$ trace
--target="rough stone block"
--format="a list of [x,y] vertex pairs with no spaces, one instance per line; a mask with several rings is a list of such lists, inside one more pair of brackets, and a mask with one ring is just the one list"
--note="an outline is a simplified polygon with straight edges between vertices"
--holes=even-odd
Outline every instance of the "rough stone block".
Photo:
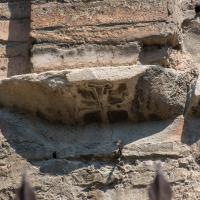
[[139,58],[139,45],[136,43],[126,43],[128,44],[115,45],[117,46],[111,45],[82,45],[71,47],[61,47],[54,45],[43,45],[45,44],[38,45],[34,45],[32,52],[32,59],[31,59],[33,66],[33,72],[40,72],[44,71],[71,68],[90,67],[113,66],[128,65],[132,65],[137,63]]
[[53,121],[59,121],[72,124],[77,123],[105,122],[132,121],[138,121],[163,119],[167,119],[175,117],[184,113],[185,107],[187,100],[187,88],[191,81],[194,77],[188,72],[180,72],[170,69],[164,69],[158,66],[135,66],[127,67],[123,66],[121,67],[113,67],[91,68],[67,70],[59,72],[57,71],[42,73],[38,75],[36,74],[18,76],[8,79],[2,80],[0,86],[0,103],[2,106],[15,107],[19,109],[26,110],[36,115],[37,114]]
[[106,0],[104,1],[96,1],[71,3],[67,2],[60,2],[40,3],[42,4],[34,3],[32,5],[32,29],[40,29],[50,27],[72,26],[93,26],[109,24],[119,24],[126,23],[124,24],[133,23],[140,23],[163,21],[168,21],[168,0],[158,0],[148,1],[150,0],[138,1],[119,0],[117,1]]
[[179,44],[178,37],[178,31],[177,26],[173,24],[167,25],[163,22],[158,22],[156,23],[145,23],[141,26],[142,25],[121,25],[104,27],[92,26],[81,27],[77,28],[75,27],[55,29],[53,30],[32,30],[31,35],[35,40],[35,41],[39,43],[46,42],[57,43],[80,44],[89,43],[94,44],[92,43],[105,44],[119,44],[123,42],[141,41],[149,45],[169,45],[175,47]]
[[123,66],[123,67],[90,68],[69,70],[58,72],[47,72],[47,73],[16,76],[10,79],[2,80],[0,86],[0,104],[5,106],[16,107],[42,116],[50,120],[59,121],[66,123],[86,122],[108,122],[108,111],[110,116],[113,120],[117,120],[123,112],[124,120],[128,120],[129,116],[129,113],[135,93],[135,89],[138,79],[145,71],[146,67],[142,66],[128,67]]
[[[107,0],[105,1],[90,1],[88,2],[80,1],[73,3],[69,1],[65,2],[33,3],[32,6],[32,30],[31,35],[39,42],[57,42],[78,43],[107,43],[112,42],[117,43],[129,41],[133,41],[146,37],[159,36],[167,41],[169,37],[177,35],[179,31],[175,15],[177,11],[170,5],[176,5],[175,1],[161,0],[163,1],[155,0],[151,1],[147,0],[143,1],[133,1],[123,0],[115,1]],[[179,42],[175,36],[175,41],[175,47]]]
[[196,73],[193,73],[193,71],[177,72],[176,70],[170,69],[160,68],[155,66],[149,69],[147,69],[146,73],[142,76],[138,82],[137,89],[137,95],[134,101],[133,105],[133,113],[141,119],[141,120],[146,119],[152,120],[153,119],[165,119],[170,118],[177,115],[184,114],[188,101],[188,90],[193,82],[197,77]]

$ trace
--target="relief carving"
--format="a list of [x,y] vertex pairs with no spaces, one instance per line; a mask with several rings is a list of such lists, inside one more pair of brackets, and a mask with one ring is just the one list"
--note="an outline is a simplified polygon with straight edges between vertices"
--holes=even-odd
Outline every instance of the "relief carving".
[[113,84],[108,82],[103,83],[93,82],[89,82],[78,86],[77,92],[78,92],[80,98],[78,110],[78,114],[79,118],[81,118],[85,121],[89,122],[89,121],[93,122],[96,121],[101,122],[99,121],[106,123],[104,122],[114,121],[113,116],[116,116],[116,118],[120,118],[121,114],[123,114],[123,118],[128,118],[127,110],[126,112],[122,109],[128,110],[122,107],[127,107],[122,105],[125,103],[128,96],[128,92],[127,85],[124,83]]

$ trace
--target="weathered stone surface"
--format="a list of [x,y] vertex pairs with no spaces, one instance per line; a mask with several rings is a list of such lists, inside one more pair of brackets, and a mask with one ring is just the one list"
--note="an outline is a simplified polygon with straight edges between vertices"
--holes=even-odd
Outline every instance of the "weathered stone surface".
[[74,46],[66,48],[67,47],[61,47],[54,45],[43,45],[45,44],[38,45],[34,45],[32,52],[33,55],[31,60],[33,65],[33,72],[39,72],[58,69],[75,68],[85,67],[108,66],[131,65],[138,63],[139,57],[140,48],[138,44],[133,42],[128,44],[114,45],[84,45]]
[[137,86],[137,94],[134,100],[133,107],[132,109],[134,114],[142,120],[147,119],[151,120],[152,119],[166,119],[184,113],[187,101],[188,91],[193,80],[197,78],[197,74],[190,72],[184,72],[178,73],[172,69],[166,69],[156,66],[146,70],[148,71],[139,79]]
[[[152,1],[146,0],[142,2],[136,1],[121,1],[115,2],[107,0],[105,1],[94,1],[90,2],[80,1],[49,2],[43,1],[3,1],[0,5],[0,39],[5,42],[9,41],[27,42],[26,55],[29,55],[30,47],[30,36],[34,38],[34,43],[41,43],[33,46],[32,55],[33,67],[29,68],[30,64],[24,63],[28,72],[32,68],[34,72],[40,72],[55,69],[59,70],[67,68],[82,67],[107,66],[131,65],[136,63],[137,61],[143,64],[157,64],[182,70],[184,68],[176,66],[181,58],[178,51],[176,57],[164,52],[157,47],[164,49],[168,52],[181,46],[181,37],[180,26],[183,20],[188,18],[187,11],[194,10],[195,1],[192,3],[188,1],[180,2],[164,0],[162,1]],[[7,49],[5,57],[9,57],[12,53]],[[19,54],[23,54],[25,50],[19,47]],[[151,53],[144,51],[149,48],[155,50]],[[184,64],[185,68],[189,67],[188,63]],[[136,47],[132,44],[137,41]],[[32,21],[30,25],[30,17]],[[49,52],[50,48],[53,52]],[[15,68],[13,66],[8,68]]]
[[[10,0],[12,1],[1,1],[0,4],[0,59],[1,57],[0,64],[1,68],[3,67],[0,72],[0,79],[8,76],[27,73],[31,71],[30,56],[30,24],[31,6],[30,1],[16,1]],[[5,67],[6,61],[7,63]],[[12,61],[15,60],[15,62]]]
[[[29,55],[32,47],[32,58],[33,66],[30,67],[30,63],[24,63],[27,72],[40,72],[55,69],[59,70],[67,68],[105,66],[110,66],[131,65],[139,62],[143,64],[157,64],[178,69],[182,69],[182,67],[176,67],[177,57],[170,57],[172,54],[165,54],[160,50],[150,53],[150,55],[146,54],[145,47],[163,47],[163,49],[180,49],[181,43],[181,39],[180,24],[184,14],[181,10],[181,6],[180,2],[164,0],[160,1],[156,0],[152,1],[146,0],[141,2],[137,1],[119,1],[115,2],[107,0],[105,1],[91,1],[87,2],[83,1],[56,1],[51,2],[45,1],[3,1],[0,5],[0,30],[0,40],[5,43],[13,41],[22,42],[22,41],[27,43],[26,55]],[[12,53],[7,49],[5,57],[9,57]],[[23,54],[25,50],[20,48],[18,54]],[[188,7],[183,3],[182,8]],[[29,43],[33,42],[33,48]],[[168,58],[173,61],[168,62]],[[136,47],[133,43],[137,44]],[[14,68],[14,66],[8,68]],[[190,67],[186,64],[185,66]]]
[[198,49],[200,48],[199,38],[200,28],[199,17],[200,17],[198,12],[195,11],[195,6],[197,6],[199,5],[199,1],[196,0],[192,1],[186,1],[186,0],[182,2],[183,16],[182,28],[183,30],[183,41],[184,49],[191,54],[192,57],[194,61],[198,66],[200,60],[199,53]]
[[[56,159],[68,159],[82,157],[90,155],[89,159],[93,157],[98,159],[114,159],[117,155],[117,142],[120,138],[124,143],[123,154],[127,159],[135,159],[155,155],[160,156],[183,157],[187,155],[189,150],[187,146],[181,145],[179,144],[181,140],[184,124],[184,118],[181,116],[174,120],[162,122],[153,122],[137,124],[125,123],[114,124],[103,127],[97,124],[94,124],[83,127],[73,127],[61,125],[56,125],[39,121],[37,125],[33,122],[39,118],[32,118],[31,115],[26,115],[27,119],[23,118],[24,115],[14,114],[3,109],[0,114],[1,123],[2,127],[2,131],[6,131],[5,136],[8,140],[13,139],[15,144],[13,147],[17,153],[28,160],[37,161],[54,158],[53,153],[56,152]],[[19,123],[19,127],[15,131],[15,137],[13,134],[15,123]],[[15,116],[16,117],[12,123],[11,118]],[[23,126],[24,123],[28,123],[27,126]],[[34,131],[34,127],[39,130],[38,131]],[[20,117],[22,118],[22,122],[20,122]],[[167,138],[163,141],[163,137]],[[177,142],[177,144],[173,144],[173,142]],[[120,135],[122,131],[124,134]]]
[[74,123],[78,121],[83,121],[87,122],[94,121],[105,122],[118,120],[124,118],[125,121],[132,117],[129,114],[130,110],[135,93],[135,88],[139,77],[145,72],[146,68],[145,66],[135,66],[129,67],[121,66],[123,67],[90,68],[69,70],[58,72],[43,73],[39,75],[36,74],[20,76],[9,79],[2,80],[0,86],[0,104],[5,106],[16,107],[20,109],[27,110],[32,113],[42,115],[47,119],[61,121],[65,123]]
[[[79,59],[79,63],[77,66],[81,65],[85,67],[92,66],[105,66],[110,65],[115,66],[135,64],[137,60],[143,63],[142,59],[137,59],[140,57],[141,51],[143,45],[152,46],[150,45],[165,46],[167,45],[175,47],[179,44],[178,39],[178,35],[173,30],[177,28],[165,29],[164,24],[156,24],[144,24],[144,26],[133,27],[132,25],[121,25],[114,27],[107,26],[107,28],[97,27],[88,27],[80,28],[77,33],[75,28],[70,28],[67,30],[62,29],[60,30],[50,31],[42,30],[32,31],[32,37],[42,45],[34,45],[32,53],[33,70],[37,72],[47,69],[52,69],[52,67],[47,65],[45,69],[42,65],[44,61],[38,64],[39,58],[48,55],[48,56],[45,60],[49,60],[54,56],[54,61],[53,61],[55,68],[60,69],[67,67],[71,68]],[[54,45],[51,46],[52,51],[57,53],[51,53],[52,56],[49,58],[49,43],[61,44],[62,50]],[[62,57],[62,52],[71,52],[72,50],[78,53],[71,55],[70,60],[68,60],[66,56]],[[155,59],[152,59],[153,62],[146,62],[146,64],[163,64]],[[160,33],[160,27],[163,26],[163,32],[164,34]],[[166,59],[161,52],[158,52],[163,59]],[[102,57],[97,55],[104,50]],[[135,41],[140,41],[137,46],[134,45]],[[63,43],[73,47],[66,47]],[[82,45],[88,42],[91,45]],[[75,45],[78,41],[81,45]],[[38,47],[40,47],[41,51],[38,51]],[[87,47],[93,47],[89,49],[89,51]],[[79,51],[83,48],[82,52]]]
[[[147,0],[139,1],[121,0],[117,1],[109,0],[98,1],[72,0],[59,0],[55,1],[43,0],[32,1],[16,0],[1,0],[0,5],[0,80],[0,105],[4,107],[10,107],[10,111],[0,108],[0,176],[1,180],[0,189],[0,200],[13,199],[15,190],[18,187],[23,169],[27,169],[30,181],[36,191],[37,199],[70,199],[83,200],[87,199],[110,200],[143,200],[148,199],[147,190],[155,175],[155,164],[160,161],[165,176],[172,186],[174,200],[200,199],[200,187],[198,183],[200,178],[200,165],[199,118],[187,119],[188,113],[192,116],[200,117],[199,100],[199,79],[196,84],[196,72],[189,70],[199,63],[199,21],[198,0],[185,0],[179,1],[171,0]],[[7,76],[28,73],[32,71],[37,73],[3,79]],[[123,143],[122,156],[117,144],[120,139]],[[75,126],[62,125],[54,121],[72,124]],[[149,64],[158,64],[161,66],[143,66]],[[47,121],[37,116],[46,117]],[[84,69],[68,69],[80,67]],[[138,63],[143,65],[131,66]],[[33,68],[29,60],[33,61]],[[121,121],[133,121],[133,123]],[[36,74],[44,71],[48,72]],[[92,122],[102,122],[90,124]]]
[[200,77],[198,77],[198,78],[195,85],[194,85],[192,93],[190,108],[190,115],[198,117],[200,116]]
[[184,44],[185,48],[191,55],[196,63],[199,63],[200,59],[199,53],[198,49],[200,48],[199,35],[200,37],[200,26],[199,19],[195,19],[197,20],[192,20],[188,22],[189,21],[185,21],[183,25],[185,33],[184,34]]
[[8,79],[2,80],[0,84],[0,104],[3,106],[15,107],[22,110],[26,110],[34,114],[41,115],[50,120],[57,121],[61,121],[65,123],[74,123],[78,122],[87,123],[94,121],[99,122],[114,122],[124,120],[138,121],[142,120],[159,119],[168,119],[184,113],[185,107],[187,100],[187,94],[190,83],[195,77],[192,73],[184,72],[179,73],[171,69],[164,69],[158,66],[151,66],[145,67],[140,65],[129,67],[110,67],[77,69],[58,72],[52,72],[37,74],[18,76]]
[[144,46],[142,49],[140,53],[139,60],[142,64],[158,64],[164,67],[171,68],[178,70],[182,70],[182,71],[186,70],[190,67],[195,65],[191,55],[189,53],[185,52],[181,52],[172,48],[168,46],[158,47],[160,46],[153,45],[151,46]]
[[[199,177],[200,169],[195,157],[193,155],[196,151],[190,152],[193,148],[186,143],[191,140],[190,134],[195,130],[187,129],[187,133],[183,132],[184,124],[184,119],[181,115],[177,119],[170,121],[142,123],[133,125],[128,123],[106,126],[90,125],[86,127],[72,127],[60,125],[55,125],[26,115],[0,110],[0,139],[1,149],[0,153],[1,159],[1,175],[3,183],[0,188],[1,199],[7,199],[12,198],[14,194],[14,190],[19,184],[22,169],[26,168],[28,172],[28,176],[31,183],[35,188],[38,199],[53,199],[57,198],[68,199],[112,199],[116,196],[116,199],[148,199],[147,194],[147,189],[155,175],[155,166],[156,160],[160,161],[163,167],[164,174],[170,182],[172,186],[174,199],[198,199],[199,193],[199,185],[197,184]],[[124,143],[122,162],[120,165],[117,157],[118,149],[116,143],[120,138]],[[185,144],[181,143],[183,135]]]
[[[36,43],[40,43],[39,48],[43,51],[38,51],[38,44],[33,45],[32,57],[33,65],[33,71],[37,72],[51,70],[53,67],[48,64],[44,68],[42,65],[44,58],[48,62],[52,62],[55,68],[59,69],[70,68],[73,66],[90,67],[97,66],[115,66],[135,64],[139,57],[141,52],[139,50],[145,45],[169,46],[175,48],[180,45],[179,36],[179,23],[176,16],[177,9],[172,7],[171,4],[176,5],[175,1],[150,1],[146,0],[141,2],[137,1],[113,1],[107,0],[105,1],[78,1],[75,3],[70,1],[60,2],[37,2],[32,4],[32,26],[31,35],[34,39]],[[61,51],[69,52],[73,51],[78,52],[83,48],[85,49],[80,53],[72,54],[69,61],[68,55],[63,57]],[[139,42],[139,46],[135,49],[132,45],[133,42]],[[54,53],[49,54],[49,42]],[[106,56],[99,57],[98,54],[103,51]],[[55,45],[62,44],[62,50]],[[161,64],[161,62],[154,60],[154,64]],[[72,46],[71,48],[66,47],[63,43]],[[87,49],[90,45],[90,50]],[[41,62],[39,60],[43,58]],[[115,48],[113,49],[114,44]]]
[[148,23],[141,26],[140,24],[135,26],[129,25],[120,25],[112,27],[109,26],[105,28],[100,26],[101,27],[92,27],[88,26],[79,28],[71,27],[67,29],[56,29],[52,31],[50,30],[33,30],[31,33],[32,37],[36,39],[39,43],[44,42],[49,42],[62,43],[66,42],[70,44],[83,43],[99,43],[108,44],[110,43],[119,44],[122,42],[128,42],[140,40],[144,39],[145,42],[150,45],[152,44],[163,45],[169,44],[173,46],[178,46],[178,38],[176,29],[177,27],[172,24],[168,25],[171,27],[166,27],[164,22],[159,23]]
[[[33,29],[39,29],[49,27],[72,26],[86,26],[106,24],[118,24],[125,23],[125,24],[133,22],[136,23],[141,22],[164,21],[168,20],[167,0],[161,1],[157,0],[151,1],[146,0],[141,2],[137,1],[124,1],[120,0],[116,2],[116,1],[107,0],[105,1],[79,2],[74,4],[66,2],[67,3],[55,2],[46,3],[36,4],[38,3],[32,5],[32,17],[33,21],[32,25]],[[49,22],[49,18],[55,19]]]
[[[107,1],[78,2],[74,3],[70,2],[63,2],[35,3],[32,4],[32,28],[35,33],[40,30],[44,30],[48,28],[52,29],[52,34],[58,32],[62,33],[62,27],[67,28],[68,36],[74,32],[74,35],[79,34],[80,31],[84,32],[88,30],[89,26],[95,26],[93,28],[98,30],[98,26],[102,25],[99,30],[103,33],[112,29],[115,30],[117,26],[124,25],[123,28],[128,29],[130,24],[135,30],[135,35],[137,35],[137,26],[140,27],[140,23],[147,27],[147,28],[144,27],[143,31],[144,33],[146,28],[146,34],[151,35],[151,31],[148,29],[148,25],[151,25],[151,30],[156,29],[156,25],[169,31],[176,32],[172,29],[173,25],[166,22],[171,22],[171,18],[176,11],[172,9],[170,15],[168,9],[169,5],[176,2],[170,3],[166,0],[162,1],[149,1],[147,0],[142,2],[136,1],[133,2],[129,1],[119,1],[115,2],[107,0]],[[159,33],[167,35],[167,32],[163,30],[157,30]],[[145,35],[141,30],[139,34]],[[120,37],[123,38],[123,35]]]

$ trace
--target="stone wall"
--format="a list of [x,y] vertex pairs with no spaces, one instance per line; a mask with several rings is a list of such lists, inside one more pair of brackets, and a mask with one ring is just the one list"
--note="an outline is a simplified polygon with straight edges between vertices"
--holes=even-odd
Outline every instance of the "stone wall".
[[30,62],[30,55],[31,43],[30,39],[31,21],[31,2],[27,1],[12,1],[4,1],[0,3],[0,36],[0,77],[5,77],[14,75],[27,73],[31,72],[32,65]]
[[4,77],[12,75],[27,73],[32,71],[37,72],[58,69],[85,67],[131,65],[140,63],[145,64],[159,64],[167,66],[172,65],[166,61],[170,55],[181,49],[181,45],[182,37],[180,29],[184,16],[180,6],[180,2],[164,0],[144,1],[123,1],[121,0],[116,2],[111,0],[101,1],[20,1],[11,0],[13,1],[3,1],[0,6],[0,56],[1,60],[0,65],[1,73]]
[[[196,0],[49,0],[1,0],[0,5],[0,175],[2,184],[0,184],[0,200],[14,199],[15,189],[19,186],[21,175],[26,171],[30,181],[36,191],[37,199],[102,200],[127,200],[131,199],[140,200],[148,199],[147,190],[155,175],[156,163],[160,163],[166,178],[172,186],[174,200],[200,200],[200,187],[199,183],[200,171],[200,146],[199,133],[200,99],[199,56],[200,44],[199,40],[200,28],[200,2]],[[119,154],[119,141],[123,142],[122,155]]]

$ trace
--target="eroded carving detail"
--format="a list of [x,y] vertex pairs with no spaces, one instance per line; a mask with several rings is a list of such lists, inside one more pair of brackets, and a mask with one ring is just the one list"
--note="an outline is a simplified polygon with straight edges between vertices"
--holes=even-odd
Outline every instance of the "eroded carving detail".
[[[79,118],[83,120],[85,123],[85,121],[90,122],[104,122],[104,123],[112,121],[113,122],[122,117],[128,119],[128,112],[124,110],[126,106],[126,99],[127,99],[129,95],[128,90],[126,83],[118,83],[114,84],[109,82],[100,83],[96,82],[88,82],[90,83],[85,83],[78,86],[77,89],[77,93],[79,96],[79,101],[77,110]],[[116,109],[119,110],[120,108],[120,111],[116,111]]]

